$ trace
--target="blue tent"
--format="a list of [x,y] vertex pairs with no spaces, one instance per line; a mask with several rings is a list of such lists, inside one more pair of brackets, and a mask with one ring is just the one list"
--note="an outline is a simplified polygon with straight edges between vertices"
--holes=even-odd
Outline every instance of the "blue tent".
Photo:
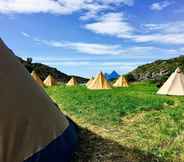
[[119,78],[120,75],[115,71],[115,70],[110,73],[112,74],[105,73],[105,78],[110,81],[114,80],[118,78]]
[[110,74],[110,79],[113,80],[119,78],[120,75],[114,70],[115,71],[111,71],[113,72]]

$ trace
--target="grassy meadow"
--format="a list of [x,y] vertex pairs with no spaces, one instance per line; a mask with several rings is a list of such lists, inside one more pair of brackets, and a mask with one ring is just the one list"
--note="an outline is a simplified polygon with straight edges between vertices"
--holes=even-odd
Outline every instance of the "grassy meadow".
[[184,97],[160,96],[155,94],[158,89],[153,83],[147,82],[133,83],[127,88],[117,88],[110,90],[88,90],[85,86],[69,87],[62,85],[51,87],[46,89],[47,92],[60,107],[63,112],[64,112],[81,127],[81,132],[80,136],[81,140],[81,145],[74,161],[99,161],[140,162],[163,161],[184,162]]

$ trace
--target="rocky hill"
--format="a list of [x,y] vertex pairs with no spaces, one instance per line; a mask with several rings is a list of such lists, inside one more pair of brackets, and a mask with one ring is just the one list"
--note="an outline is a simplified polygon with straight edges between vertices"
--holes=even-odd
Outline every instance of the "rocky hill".
[[[31,73],[34,69],[43,81],[49,74],[53,75],[54,78],[59,81],[64,83],[68,82],[71,77],[71,76],[68,75],[59,71],[55,68],[50,67],[46,65],[39,63],[32,63],[32,62],[31,58],[27,59],[27,61],[23,60],[22,58],[18,57],[18,58],[20,61],[26,68],[30,73]],[[88,81],[88,79],[77,76],[74,76],[77,80],[79,83],[84,83]]]
[[177,67],[180,67],[183,71],[184,69],[184,55],[180,56],[179,57],[166,60],[158,60],[152,63],[143,65],[138,67],[134,70],[131,72],[127,74],[127,78],[131,81],[135,81],[150,80],[157,82],[158,85],[162,84],[171,74]]

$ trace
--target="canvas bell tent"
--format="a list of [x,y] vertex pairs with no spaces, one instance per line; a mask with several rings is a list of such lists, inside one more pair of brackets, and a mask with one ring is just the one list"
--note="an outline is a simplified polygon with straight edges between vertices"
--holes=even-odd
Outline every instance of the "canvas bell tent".
[[0,140],[1,138],[0,147],[0,162],[64,162],[69,160],[74,150],[77,139],[74,126],[68,121],[59,109],[47,95],[41,87],[36,84],[33,80],[28,72],[15,56],[12,51],[8,49],[1,39],[0,42],[0,86],[0,96],[1,100],[0,113]]
[[78,85],[78,84],[77,80],[73,77],[68,81],[69,82],[65,85],[70,86],[74,86]]
[[86,84],[86,88],[87,87],[93,82],[94,78],[93,76]]
[[47,86],[53,86],[57,84],[57,82],[53,77],[53,76],[49,74],[45,80],[44,81],[44,85]]
[[115,87],[128,87],[128,83],[125,77],[122,76],[121,75],[113,85]]
[[32,77],[36,82],[36,83],[42,87],[44,87],[44,85],[42,81],[38,75],[35,71],[32,71],[31,75]]
[[168,79],[159,90],[157,93],[157,94],[164,95],[169,95],[184,96],[184,75],[180,68],[177,68],[174,73],[172,73],[170,77]]
[[96,90],[101,89],[111,89],[112,87],[110,83],[106,80],[102,72],[100,72],[93,81],[87,88]]

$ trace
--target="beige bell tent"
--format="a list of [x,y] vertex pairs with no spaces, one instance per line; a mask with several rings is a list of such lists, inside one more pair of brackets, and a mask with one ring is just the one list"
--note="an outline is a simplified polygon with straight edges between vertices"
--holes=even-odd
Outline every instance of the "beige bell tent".
[[93,82],[94,78],[93,77],[86,83],[86,87],[87,87]]
[[125,77],[122,76],[121,75],[113,85],[115,87],[128,87],[128,83]]
[[53,86],[57,84],[57,82],[53,77],[53,76],[49,74],[46,79],[45,79],[43,83],[44,83],[45,86]]
[[[68,141],[65,137],[69,139],[74,139],[73,134],[68,135],[70,127],[70,125],[68,121],[58,108],[48,96],[43,89],[34,82],[29,73],[9,48],[7,48],[3,41],[0,38],[0,91],[0,100],[1,98],[0,114],[0,162],[25,162],[36,161],[31,159],[34,155],[34,159],[40,159],[39,161],[46,159],[47,162],[51,162],[51,159],[56,162],[56,152],[59,152],[58,159],[60,158],[60,161],[65,161],[62,158],[66,160],[66,156],[71,156],[67,151],[68,145],[71,150],[69,143],[74,143]],[[56,142],[60,139],[61,140],[66,140],[64,141]],[[47,149],[53,149],[54,151],[50,151]],[[57,147],[53,146],[58,143]],[[62,145],[63,143],[63,147],[58,145]],[[53,157],[48,157],[53,155]],[[48,152],[45,154],[44,152]]]
[[157,93],[158,94],[165,95],[169,95],[184,96],[184,75],[180,68],[177,68],[174,73],[172,73],[170,77],[168,79],[159,90]]
[[66,85],[69,86],[74,86],[78,85],[77,81],[73,76],[68,82]]
[[36,82],[36,83],[42,87],[44,87],[44,85],[42,81],[38,75],[35,71],[32,71],[31,75],[32,77]]
[[112,87],[112,86],[105,78],[102,72],[100,72],[93,81],[87,88],[96,90],[99,89],[111,89]]

